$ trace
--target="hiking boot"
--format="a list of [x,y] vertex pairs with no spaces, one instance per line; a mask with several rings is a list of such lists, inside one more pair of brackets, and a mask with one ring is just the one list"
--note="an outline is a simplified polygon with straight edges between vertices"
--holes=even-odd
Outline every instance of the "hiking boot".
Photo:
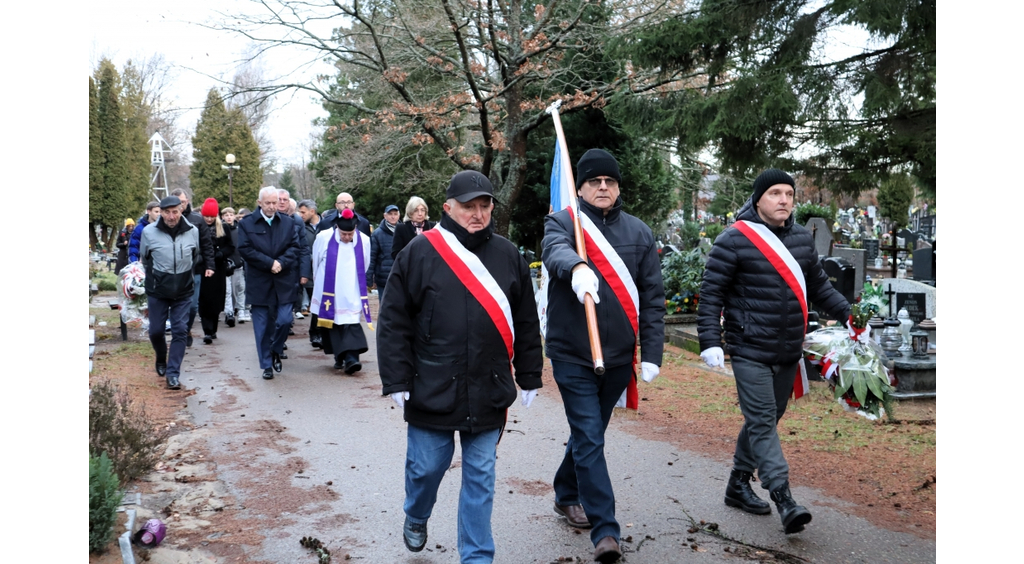
[[812,515],[806,508],[796,503],[793,499],[790,492],[788,481],[770,492],[770,497],[776,504],[786,534],[792,534],[804,530],[804,526],[812,520]]
[[422,551],[426,543],[427,537],[427,523],[419,524],[413,523],[407,516],[403,528],[403,539],[406,546],[409,551],[414,552]]
[[750,485],[752,473],[733,469],[729,478],[724,501],[727,506],[734,507],[756,515],[766,515],[771,513],[770,504],[757,496]]

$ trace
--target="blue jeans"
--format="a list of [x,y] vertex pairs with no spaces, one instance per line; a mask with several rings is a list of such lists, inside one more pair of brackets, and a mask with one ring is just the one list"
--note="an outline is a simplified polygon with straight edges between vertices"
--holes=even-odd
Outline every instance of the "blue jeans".
[[187,330],[190,334],[194,321],[198,311],[198,304],[201,284],[203,276],[202,274],[194,274],[194,291],[191,300],[190,308],[188,312],[187,325]]
[[[156,357],[156,362],[167,363],[166,374],[167,379],[180,377],[180,369],[186,348],[187,323],[189,302],[188,298],[172,301],[166,300],[149,295],[147,299],[148,305],[149,335]],[[170,319],[172,337],[169,356],[165,335],[165,323]]]
[[734,458],[734,468],[751,473],[756,469],[763,488],[770,491],[788,482],[789,466],[783,454],[777,430],[777,424],[785,412],[793,387],[797,367],[796,363],[784,366],[764,364],[734,355],[731,359],[741,412],[745,419],[737,440]]
[[620,528],[615,518],[615,502],[604,452],[604,436],[614,407],[633,375],[633,367],[628,365],[607,368],[603,376],[595,375],[592,367],[567,362],[552,360],[553,375],[561,394],[571,434],[567,442],[565,454],[553,481],[556,504],[564,506],[581,504],[592,525],[591,538],[595,546],[604,537],[611,536],[618,542],[620,538]]
[[[462,451],[462,480],[458,510],[458,547],[461,564],[492,563],[495,551],[491,525],[495,479],[496,446],[501,430],[495,429],[478,433],[459,431]],[[431,515],[441,481],[450,466],[454,451],[454,431],[441,431],[422,428],[408,424],[404,511],[411,522],[424,525]]]

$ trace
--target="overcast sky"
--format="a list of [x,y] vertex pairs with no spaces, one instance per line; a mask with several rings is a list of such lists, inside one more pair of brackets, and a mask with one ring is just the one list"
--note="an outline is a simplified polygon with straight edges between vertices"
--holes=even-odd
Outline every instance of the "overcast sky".
[[[172,87],[168,93],[174,105],[190,109],[177,121],[180,128],[193,133],[209,89],[219,85],[217,78],[230,81],[241,59],[253,44],[239,34],[212,31],[197,24],[224,20],[217,12],[234,13],[244,9],[252,13],[260,9],[255,3],[243,0],[178,0],[172,3],[133,0],[106,0],[94,4],[90,12],[88,68],[82,70],[91,75],[101,57],[109,57],[120,70],[128,59],[147,59],[159,54],[174,67]],[[310,122],[316,117],[326,115],[316,98],[306,93],[278,94],[268,126],[278,164],[308,160],[309,137],[313,129]],[[293,80],[312,75],[313,71],[299,64],[310,59],[308,54],[280,52],[264,56],[262,63],[268,78],[298,72]],[[320,72],[330,72],[329,67],[321,67]]]

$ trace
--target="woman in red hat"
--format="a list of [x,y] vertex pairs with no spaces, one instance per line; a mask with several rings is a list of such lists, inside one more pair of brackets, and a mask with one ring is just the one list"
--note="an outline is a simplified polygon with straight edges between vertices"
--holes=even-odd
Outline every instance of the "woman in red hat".
[[225,227],[219,217],[219,204],[214,198],[207,198],[201,209],[201,214],[204,220],[211,230],[213,237],[215,261],[214,275],[210,277],[203,277],[201,282],[198,309],[204,334],[203,342],[211,345],[216,336],[220,314],[224,309],[226,282],[227,259],[236,251],[229,232]]

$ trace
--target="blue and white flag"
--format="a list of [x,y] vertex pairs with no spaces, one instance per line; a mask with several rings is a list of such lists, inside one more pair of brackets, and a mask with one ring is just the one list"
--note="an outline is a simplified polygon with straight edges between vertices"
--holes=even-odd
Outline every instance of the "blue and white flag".
[[[567,156],[563,156],[561,145],[556,138],[555,148],[550,181],[550,206],[549,213],[555,213],[568,207],[572,208],[572,213],[576,213],[576,199],[573,192],[574,186],[571,175],[571,165]],[[548,289],[549,273],[543,263],[541,269],[542,275],[536,296],[540,326],[542,336],[546,336],[547,320],[546,310],[548,299]]]

